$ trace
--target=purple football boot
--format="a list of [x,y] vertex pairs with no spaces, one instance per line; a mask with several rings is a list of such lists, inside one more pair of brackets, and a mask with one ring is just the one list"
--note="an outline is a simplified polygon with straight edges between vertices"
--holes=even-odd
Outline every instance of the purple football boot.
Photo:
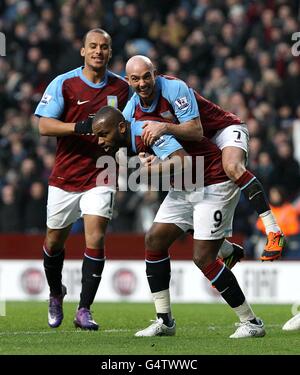
[[50,295],[48,313],[48,325],[52,328],[56,328],[60,326],[62,322],[64,316],[63,313],[63,300],[66,294],[67,294],[67,290],[65,286],[63,284],[62,286],[62,291],[61,295],[51,296],[51,293]]
[[82,307],[77,311],[74,322],[75,327],[78,328],[85,330],[98,330],[99,326],[93,319],[91,312],[89,309]]

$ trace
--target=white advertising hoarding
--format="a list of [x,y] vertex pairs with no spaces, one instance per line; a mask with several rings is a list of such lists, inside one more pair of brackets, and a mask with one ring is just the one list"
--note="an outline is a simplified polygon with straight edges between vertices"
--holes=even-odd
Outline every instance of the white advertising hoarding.
[[[299,287],[300,279],[300,262],[293,261],[281,261],[270,263],[262,263],[258,261],[244,261],[236,265],[233,271],[250,303],[293,303],[300,300],[300,291]],[[141,261],[111,261],[107,260],[98,292],[95,301],[119,301],[148,302],[152,300],[145,273],[145,263]],[[40,300],[44,301],[48,299],[48,288],[43,269],[42,261],[34,260],[0,260],[0,300]],[[212,288],[207,280],[191,261],[172,261],[171,296],[173,302],[223,302],[216,290]],[[81,261],[68,261],[64,263],[63,280],[68,290],[66,301],[78,302],[81,286]]]

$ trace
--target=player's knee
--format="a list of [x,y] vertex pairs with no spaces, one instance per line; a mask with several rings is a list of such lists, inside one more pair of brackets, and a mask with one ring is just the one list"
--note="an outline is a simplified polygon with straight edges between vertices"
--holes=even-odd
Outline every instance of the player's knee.
[[234,162],[231,161],[224,164],[223,167],[226,174],[230,179],[234,181],[240,178],[245,171],[246,170],[244,164],[238,161]]
[[148,249],[154,250],[155,248],[155,243],[156,241],[155,236],[151,231],[151,230],[147,232],[145,236],[145,248]]
[[57,253],[61,252],[64,247],[64,243],[58,239],[54,237],[51,237],[47,236],[44,244],[46,250],[48,254],[52,256],[56,254]]
[[193,260],[196,266],[201,270],[204,268],[207,261],[206,260],[206,256],[202,255],[204,254],[198,254],[198,253],[193,255]]
[[88,248],[103,248],[104,246],[105,238],[105,234],[101,232],[95,232],[93,233],[92,233],[87,236],[86,237],[86,244]]
[[157,249],[161,249],[161,240],[159,235],[150,229],[146,234],[145,237],[145,248],[151,250],[155,251]]
[[214,261],[215,261],[215,257],[211,256],[213,255],[208,252],[203,251],[199,252],[194,252],[193,256],[193,260],[195,264],[201,271]]

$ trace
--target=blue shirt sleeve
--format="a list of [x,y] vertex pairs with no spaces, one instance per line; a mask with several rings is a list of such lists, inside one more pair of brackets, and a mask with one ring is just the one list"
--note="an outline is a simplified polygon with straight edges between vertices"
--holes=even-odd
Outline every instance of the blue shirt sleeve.
[[183,148],[180,144],[173,136],[169,135],[162,135],[151,147],[157,157],[158,156],[161,160],[165,160],[168,157],[174,152],[178,150]]
[[35,115],[42,117],[54,118],[59,119],[63,112],[64,108],[64,100],[62,92],[62,87],[64,79],[60,76],[58,76],[49,84],[45,91],[41,100],[36,108]]
[[[164,160],[177,150],[183,149],[182,145],[171,135],[162,135],[151,147],[156,156],[163,160]],[[135,153],[136,151],[135,136],[141,136],[143,128],[142,130],[143,121],[136,121],[132,119],[131,122],[131,126],[132,148]]]
[[176,116],[180,123],[186,122],[191,120],[199,116],[199,112],[197,102],[193,90],[188,87],[184,81],[178,80],[171,80],[162,78],[162,96],[166,98],[173,108]]
[[126,120],[130,122],[132,121],[134,113],[135,108],[135,104],[134,95],[127,103],[122,113],[125,119]]

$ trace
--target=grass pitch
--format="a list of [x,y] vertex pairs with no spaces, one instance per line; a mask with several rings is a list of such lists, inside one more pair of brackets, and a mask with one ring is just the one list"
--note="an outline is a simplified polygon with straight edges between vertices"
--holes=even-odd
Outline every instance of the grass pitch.
[[300,354],[300,332],[285,332],[281,330],[283,323],[291,317],[291,305],[254,305],[254,310],[265,322],[267,334],[264,338],[236,339],[229,339],[229,335],[233,333],[235,329],[236,316],[227,305],[219,304],[173,304],[173,313],[177,323],[177,332],[175,337],[160,337],[142,338],[134,337],[134,333],[150,324],[149,320],[154,318],[154,308],[152,304],[117,303],[94,303],[93,308],[93,317],[100,325],[100,330],[96,332],[91,332],[76,330],[73,325],[74,314],[76,307],[76,303],[64,303],[64,310],[65,318],[60,328],[52,329],[47,326],[47,302],[8,302],[6,308],[6,317],[0,317],[0,354],[27,355],[48,354],[95,355],[134,355],[138,354],[151,355],[193,355],[257,355]]

